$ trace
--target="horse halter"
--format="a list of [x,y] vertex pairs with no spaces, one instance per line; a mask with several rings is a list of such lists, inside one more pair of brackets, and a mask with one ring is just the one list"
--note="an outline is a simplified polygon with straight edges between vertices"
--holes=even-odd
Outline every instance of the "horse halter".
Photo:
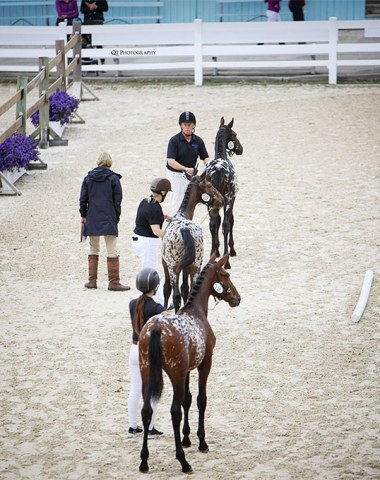
[[[213,284],[213,288],[214,292],[218,295],[212,294],[217,304],[225,298],[227,294],[231,293],[231,289],[230,287],[226,287],[221,281],[220,276],[220,271],[216,268],[216,273],[218,281]],[[221,296],[217,296],[219,295],[223,295]]]
[[231,156],[236,153],[235,150],[236,149],[235,142],[231,140],[229,140],[226,147],[227,152],[229,156]]
[[206,192],[203,192],[201,196],[202,202],[208,207],[208,211],[212,209],[215,197],[215,195],[214,194],[210,194]]

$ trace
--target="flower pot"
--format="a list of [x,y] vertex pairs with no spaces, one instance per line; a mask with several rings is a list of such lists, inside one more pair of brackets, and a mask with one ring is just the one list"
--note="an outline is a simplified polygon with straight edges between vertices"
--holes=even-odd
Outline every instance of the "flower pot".
[[[6,171],[2,172],[2,173],[7,180],[13,185],[14,185],[17,180],[26,173],[26,169],[24,168],[15,169],[17,168],[14,169],[10,171]],[[2,180],[1,183],[0,193],[3,194],[19,194],[19,192],[17,188],[13,189],[6,182]]]
[[62,138],[63,133],[66,126],[66,124],[62,125],[61,126],[60,122],[54,121],[49,121],[49,127],[54,133],[54,134],[60,138]]

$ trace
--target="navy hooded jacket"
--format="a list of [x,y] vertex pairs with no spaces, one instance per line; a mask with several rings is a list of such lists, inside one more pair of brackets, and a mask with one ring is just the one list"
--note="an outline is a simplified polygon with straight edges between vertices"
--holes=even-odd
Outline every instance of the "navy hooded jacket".
[[108,168],[102,167],[98,167],[90,171],[83,181],[80,196],[80,216],[86,218],[86,222],[84,226],[84,236],[105,236],[107,235],[118,236],[118,229],[117,225],[120,219],[121,211],[122,193],[122,189],[120,180],[121,176]]

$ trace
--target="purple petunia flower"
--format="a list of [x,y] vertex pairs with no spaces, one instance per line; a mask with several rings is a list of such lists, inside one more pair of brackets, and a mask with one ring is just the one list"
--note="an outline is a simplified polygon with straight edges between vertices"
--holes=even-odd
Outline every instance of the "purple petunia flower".
[[[58,121],[62,125],[69,123],[71,119],[72,115],[78,108],[79,104],[79,100],[71,96],[65,92],[55,91],[49,98],[49,121]],[[32,124],[36,127],[39,125],[39,111],[36,111],[31,117]]]
[[0,145],[0,171],[7,171],[16,168],[28,168],[29,162],[39,160],[38,155],[39,152],[36,143],[30,138],[18,133],[14,133]]

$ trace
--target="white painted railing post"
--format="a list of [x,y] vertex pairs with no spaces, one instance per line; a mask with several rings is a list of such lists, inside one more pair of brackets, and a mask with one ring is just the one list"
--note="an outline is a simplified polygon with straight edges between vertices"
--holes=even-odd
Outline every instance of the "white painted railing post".
[[196,86],[201,86],[203,83],[203,57],[202,52],[203,48],[202,41],[202,19],[195,19],[194,22],[194,80]]
[[329,84],[337,84],[337,52],[338,34],[337,17],[329,17],[329,53],[328,66],[329,80]]

